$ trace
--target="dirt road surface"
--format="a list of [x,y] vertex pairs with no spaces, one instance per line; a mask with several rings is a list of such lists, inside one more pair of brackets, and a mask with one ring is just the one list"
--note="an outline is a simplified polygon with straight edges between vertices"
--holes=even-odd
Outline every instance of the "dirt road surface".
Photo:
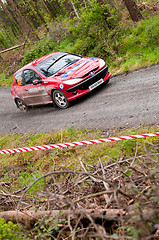
[[17,109],[10,93],[10,88],[0,88],[0,133],[15,133],[20,132],[24,133],[31,132],[51,132],[57,130],[66,129],[72,125],[76,128],[99,128],[103,130],[106,130],[110,128],[114,128],[135,127],[145,123],[159,123],[159,63],[158,65],[152,66],[145,69],[141,69],[130,73],[112,77],[108,85],[104,85],[74,103],[70,108],[63,110],[57,109],[51,105],[35,107],[24,113]]

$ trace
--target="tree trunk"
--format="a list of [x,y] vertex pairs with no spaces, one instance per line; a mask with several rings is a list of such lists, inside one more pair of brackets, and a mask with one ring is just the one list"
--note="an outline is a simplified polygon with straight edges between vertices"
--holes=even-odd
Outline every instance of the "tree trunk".
[[25,17],[26,16],[23,16],[21,12],[19,10],[15,1],[13,0],[7,0],[7,2],[9,2],[13,13],[16,17],[18,22],[21,26],[26,36],[32,40],[36,40],[40,39],[38,37],[34,32],[33,34],[33,29],[31,25],[30,25]]
[[20,31],[17,23],[14,19],[4,3],[2,2],[4,1],[0,0],[0,4],[8,17],[10,20],[12,31],[15,37],[17,37],[17,33],[20,33]]
[[[3,22],[0,22],[0,26],[3,30],[5,32],[6,36],[5,36],[2,31],[1,33],[3,36],[3,37],[7,43],[8,45],[8,40],[6,39],[9,38],[9,36],[7,32],[7,31],[2,23]],[[5,47],[2,41],[1,45],[5,48],[6,48],[6,45]],[[0,57],[0,62],[1,60],[1,55]],[[7,38],[5,37],[7,36]]]
[[0,4],[2,7],[6,14],[12,22],[14,22],[15,25],[16,23],[14,19],[10,13],[5,5],[2,0],[0,0]]
[[[109,29],[113,29],[114,28],[114,24],[109,22],[107,19],[108,18],[112,17],[111,16],[111,14],[107,8],[106,7],[104,11],[105,15],[104,13],[104,18],[105,24],[103,25],[107,24],[106,25]],[[105,4],[104,3],[104,0],[97,0],[97,2],[101,5]]]
[[136,4],[135,0],[123,0],[129,12],[131,19],[136,22],[142,19],[143,19],[143,17],[139,9]]
[[[121,215],[125,215],[126,213],[127,212],[122,209],[83,209],[83,211],[80,211],[80,209],[75,211],[68,210],[64,210],[60,211],[61,210],[43,211],[18,211],[14,210],[10,211],[0,212],[0,218],[2,218],[6,220],[7,221],[13,221],[11,222],[16,223],[18,222],[24,224],[28,229],[32,227],[36,221],[37,223],[39,218],[49,218],[53,217],[56,219],[61,218],[61,217],[67,220],[69,215],[71,219],[78,219],[82,215],[85,220],[89,214],[92,219],[100,219],[100,220],[104,218],[108,223],[116,221]],[[85,211],[86,215],[83,215]]]
[[33,8],[35,13],[35,17],[38,19],[36,20],[40,19],[40,23],[44,24],[45,27],[48,32],[49,30],[47,24],[45,20],[42,15],[41,11],[38,10],[40,9],[37,3],[39,2],[31,0],[31,2],[30,4],[28,0],[28,2],[30,6],[30,8]]
[[0,25],[3,30],[6,34],[7,36],[8,34],[3,24],[0,22]]
[[49,13],[50,17],[51,15],[51,13],[44,0],[41,0],[45,10]]
[[54,0],[54,7],[56,10],[56,14],[59,13],[61,14],[62,10],[61,11],[61,7],[58,0]]
[[24,44],[26,43],[23,43],[21,44],[10,48],[0,51],[0,54],[11,51],[15,49],[19,48],[26,45]]
[[70,2],[70,1],[65,0],[63,3],[65,8],[72,19],[73,19],[76,14],[74,11],[74,9],[71,3]]
[[79,17],[79,16],[74,4],[72,0],[71,1],[71,3],[75,13],[77,17],[78,19]]

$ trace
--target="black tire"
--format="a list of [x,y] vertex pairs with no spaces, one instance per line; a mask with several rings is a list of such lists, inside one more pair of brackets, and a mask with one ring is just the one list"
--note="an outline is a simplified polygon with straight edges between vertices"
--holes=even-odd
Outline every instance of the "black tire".
[[62,109],[65,109],[69,107],[70,105],[70,103],[67,99],[67,98],[64,93],[58,90],[54,90],[56,91],[53,91],[53,96],[52,94],[53,101],[55,104],[57,106]]
[[15,102],[17,106],[22,112],[26,112],[28,110],[28,106],[20,99],[19,98],[15,100]]

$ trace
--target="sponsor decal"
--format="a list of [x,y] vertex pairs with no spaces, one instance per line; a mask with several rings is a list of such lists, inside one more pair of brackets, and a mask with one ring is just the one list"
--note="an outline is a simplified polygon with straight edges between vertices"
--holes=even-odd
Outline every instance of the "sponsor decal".
[[60,89],[64,89],[64,85],[62,84],[60,84],[59,87]]
[[43,86],[39,86],[38,89],[41,90],[45,90],[45,87]]
[[39,89],[37,88],[30,88],[29,91],[31,93],[38,93],[39,91]]
[[17,78],[17,83],[20,87],[22,84],[22,79],[20,78],[18,80]]
[[34,89],[31,88],[30,90],[29,88],[29,92],[33,92]]
[[94,71],[91,71],[90,74],[92,77],[96,74],[95,73]]
[[27,90],[31,93],[37,93],[41,91],[44,91],[45,89],[45,87],[43,86],[38,86],[40,87],[32,88],[31,88]]

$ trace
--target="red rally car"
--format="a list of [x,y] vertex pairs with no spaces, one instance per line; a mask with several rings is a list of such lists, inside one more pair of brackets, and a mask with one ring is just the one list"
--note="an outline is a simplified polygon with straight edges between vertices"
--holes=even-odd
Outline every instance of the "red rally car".
[[18,108],[22,111],[26,111],[29,106],[44,104],[53,103],[60,108],[64,109],[68,107],[71,101],[84,95],[100,85],[105,82],[108,82],[111,75],[108,70],[108,67],[105,62],[101,59],[93,57],[83,57],[79,55],[72,54],[63,52],[56,52],[44,56],[26,65],[15,73],[11,90],[11,93],[16,104]]

